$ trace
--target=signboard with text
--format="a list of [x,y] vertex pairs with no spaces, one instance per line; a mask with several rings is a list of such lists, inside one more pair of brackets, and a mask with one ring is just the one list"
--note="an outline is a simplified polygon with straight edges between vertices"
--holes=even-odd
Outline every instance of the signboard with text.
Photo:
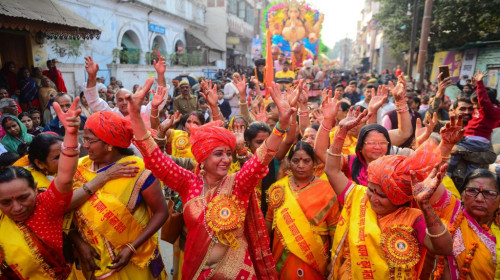
[[149,26],[149,31],[157,33],[162,34],[164,35],[166,31],[165,27],[160,26],[150,23]]
[[464,51],[460,75],[461,76],[466,76],[470,78],[474,75],[474,71],[477,57],[477,49],[467,49]]

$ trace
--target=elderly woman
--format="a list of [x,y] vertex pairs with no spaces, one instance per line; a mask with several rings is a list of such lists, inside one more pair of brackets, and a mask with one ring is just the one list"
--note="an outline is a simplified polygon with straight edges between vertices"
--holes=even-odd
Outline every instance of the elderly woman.
[[[397,155],[381,157],[369,164],[367,187],[354,184],[345,176],[340,167],[342,146],[337,143],[343,140],[336,137],[328,153],[325,171],[329,181],[343,206],[332,249],[333,279],[391,279],[403,276],[407,279],[418,279],[422,266],[426,250],[444,255],[451,255],[453,247],[452,239],[445,226],[440,220],[430,203],[430,198],[440,183],[446,167],[437,168],[441,158],[439,150],[435,144],[429,140],[408,157]],[[351,112],[339,125],[339,131],[346,131],[366,120],[366,113]],[[410,207],[414,200],[420,209]],[[431,166],[436,166],[430,175],[429,171]]]
[[[274,235],[272,250],[277,269],[280,279],[324,279],[329,272],[327,268],[330,260],[324,252],[330,250],[339,214],[339,206],[334,193],[328,182],[319,178],[314,175],[315,159],[312,146],[305,142],[299,141],[292,149],[287,157],[293,174],[278,181],[268,189],[268,198],[269,206],[266,218],[266,223],[269,230],[274,229]],[[302,238],[311,248],[303,247],[298,236]]]
[[46,192],[37,195],[36,184],[32,176],[28,170],[15,166],[6,167],[0,171],[0,263],[0,275],[6,279],[66,279],[70,271],[63,254],[63,217],[71,202],[73,194],[72,188],[74,175],[78,164],[79,147],[78,143],[79,109],[77,111],[78,98],[76,98],[69,110],[64,114],[57,103],[53,106],[66,131],[64,139],[60,149],[60,163],[58,169],[59,175],[51,183]]
[[[197,128],[191,126],[192,151],[199,165],[195,173],[182,169],[162,153],[151,137],[140,117],[140,104],[145,93],[134,94],[129,100],[129,109],[134,130],[136,144],[145,158],[146,165],[167,186],[180,194],[184,207],[184,220],[187,227],[187,236],[182,274],[183,279],[238,279],[242,276],[248,279],[276,279],[276,274],[269,248],[270,243],[261,213],[258,209],[257,202],[252,194],[257,183],[267,172],[267,166],[278,149],[285,131],[288,129],[290,119],[297,101],[297,96],[282,95],[278,92],[271,91],[280,113],[280,121],[271,134],[257,150],[254,156],[244,164],[238,172],[228,175],[232,152],[235,148],[235,136],[227,130],[219,126],[220,122],[211,123]],[[154,79],[148,79],[144,88],[149,88]],[[215,91],[209,93],[214,96]]]
[[[139,157],[133,156],[133,152],[130,148],[132,137],[132,132],[129,121],[114,112],[105,111],[92,114],[87,120],[83,135],[83,146],[88,152],[88,156],[81,159],[74,180],[74,188],[85,190],[80,194],[79,201],[86,201],[76,211],[76,223],[80,232],[101,258],[96,260],[95,271],[89,271],[95,278],[118,279],[162,279],[166,278],[158,246],[158,240],[156,233],[166,220],[168,211],[160,185],[149,170],[145,169],[143,161]],[[116,165],[129,166],[121,170],[123,175],[104,182],[102,188],[95,187],[92,181],[102,173],[111,169]]]

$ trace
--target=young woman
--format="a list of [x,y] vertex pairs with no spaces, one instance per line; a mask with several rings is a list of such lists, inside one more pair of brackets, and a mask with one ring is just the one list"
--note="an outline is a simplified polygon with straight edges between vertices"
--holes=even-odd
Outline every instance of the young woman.
[[27,130],[27,132],[33,136],[36,136],[42,133],[43,129],[42,127],[36,126],[34,124],[30,113],[28,112],[24,112],[18,115],[18,119],[26,126]]
[[17,153],[18,151],[18,147],[23,143],[30,143],[32,140],[32,135],[28,133],[26,127],[17,117],[9,115],[3,117],[1,124],[6,134],[2,139],[1,142],[4,146],[6,150],[10,152]]
[[19,99],[21,107],[23,111],[27,111],[33,108],[39,109],[40,103],[38,97],[38,89],[37,85],[35,81],[31,76],[29,69],[26,67],[21,67],[18,72],[18,86],[20,93]]
[[61,163],[58,167],[59,176],[53,180],[46,192],[37,195],[36,184],[30,172],[20,167],[8,167],[0,171],[0,245],[1,257],[0,274],[9,279],[66,279],[70,272],[63,255],[63,217],[71,202],[73,193],[72,187],[79,156],[78,133],[80,109],[76,109],[79,98],[76,98],[69,110],[64,114],[56,103],[54,107],[58,116],[66,131],[61,148],[60,159]]
[[[313,147],[305,142],[299,141],[292,149],[288,156],[292,174],[278,181],[270,187],[267,193],[269,207],[266,218],[266,223],[270,231],[274,229],[274,236],[272,248],[273,256],[280,279],[324,279],[329,273],[328,266],[330,259],[326,252],[331,249],[334,234],[340,212],[340,208],[333,190],[327,181],[322,180],[314,175],[315,163]],[[309,248],[302,246],[304,241],[311,246]]]
[[[236,173],[228,175],[232,152],[235,147],[235,138],[232,133],[219,126],[220,122],[205,125],[198,128],[191,127],[192,151],[199,165],[195,174],[179,167],[161,152],[147,130],[140,116],[140,104],[146,92],[129,96],[129,109],[137,145],[144,157],[147,167],[170,188],[178,192],[184,205],[184,219],[188,230],[185,251],[182,275],[183,279],[237,279],[243,275],[247,278],[268,279],[277,279],[269,249],[269,239],[266,233],[263,218],[258,209],[256,198],[250,199],[256,184],[267,172],[267,166],[274,156],[282,140],[284,130],[288,129],[289,122],[297,100],[297,96],[289,98],[288,94],[283,95],[273,90],[271,94],[278,106],[280,114],[280,122],[272,133],[257,150],[254,156]],[[148,79],[144,88],[149,90],[154,79]],[[211,98],[217,98],[215,89],[206,94]]]

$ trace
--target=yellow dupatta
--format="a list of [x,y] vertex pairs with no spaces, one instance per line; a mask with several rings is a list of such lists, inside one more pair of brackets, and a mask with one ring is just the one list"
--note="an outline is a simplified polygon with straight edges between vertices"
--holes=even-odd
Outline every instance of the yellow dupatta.
[[191,144],[189,141],[189,136],[187,132],[182,130],[172,130],[172,132],[170,135],[169,142],[171,142],[172,152],[171,156],[176,157],[178,157],[195,159],[191,151]]
[[[370,202],[366,194],[366,186],[355,185],[350,187],[337,227],[332,248],[333,279],[418,279],[423,252],[418,241],[414,235],[412,226],[416,218],[421,215],[420,210],[406,207],[401,207],[394,212],[379,219],[371,207]],[[344,265],[348,267],[344,270],[350,271],[349,275],[339,273]],[[344,255],[345,245],[348,245],[349,256]],[[344,256],[348,261],[343,260]]]
[[34,169],[30,164],[27,154],[16,161],[13,165],[13,166],[17,166],[22,167],[28,170],[32,175],[37,185],[37,189],[40,189],[44,191],[50,186],[51,180],[44,174]]
[[[143,161],[135,156],[127,156],[116,162],[135,161],[131,166],[136,166],[140,168],[137,176],[133,178],[119,178],[108,182],[78,209],[76,213],[79,228],[91,246],[100,254],[101,258],[99,266],[101,270],[95,272],[96,277],[104,277],[113,273],[106,267],[111,266],[113,256],[123,248],[128,243],[134,241],[148,223],[150,218],[150,212],[145,204],[135,205],[142,186],[147,178],[151,174],[149,170],[145,170]],[[130,261],[140,268],[145,268],[154,256],[158,243],[157,235],[155,234],[138,248]],[[96,177],[97,173],[90,170],[92,162],[87,156],[80,161],[75,178],[74,188],[77,188]]]
[[48,265],[44,263],[42,258],[29,234],[25,231],[26,229],[24,225],[19,226],[4,214],[0,213],[0,241],[0,263],[4,260],[15,273],[22,279],[57,279],[54,273]]
[[[278,181],[274,186],[269,189],[269,203],[274,209],[273,229],[277,228],[280,237],[288,250],[293,254],[312,267],[317,271],[321,273],[325,271],[327,263],[327,258],[324,252],[324,244],[319,234],[317,234],[301,208],[290,188],[289,176],[287,176]],[[328,229],[324,229],[326,232]]]
[[[346,137],[343,145],[342,152],[345,155],[355,155],[356,153],[357,138],[351,135],[347,135],[347,137]],[[337,127],[333,127],[335,128],[329,133],[330,141],[330,143],[333,143],[333,139],[337,130]]]

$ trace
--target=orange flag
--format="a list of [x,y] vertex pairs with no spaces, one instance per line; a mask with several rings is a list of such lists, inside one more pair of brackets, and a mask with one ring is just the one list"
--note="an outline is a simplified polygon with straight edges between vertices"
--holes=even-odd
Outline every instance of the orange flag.
[[272,82],[274,81],[274,61],[273,61],[271,48],[272,42],[272,36],[270,31],[268,28],[266,35],[266,59],[265,74],[264,81],[266,89],[266,98],[270,97],[270,93],[268,93],[267,88],[272,86]]

